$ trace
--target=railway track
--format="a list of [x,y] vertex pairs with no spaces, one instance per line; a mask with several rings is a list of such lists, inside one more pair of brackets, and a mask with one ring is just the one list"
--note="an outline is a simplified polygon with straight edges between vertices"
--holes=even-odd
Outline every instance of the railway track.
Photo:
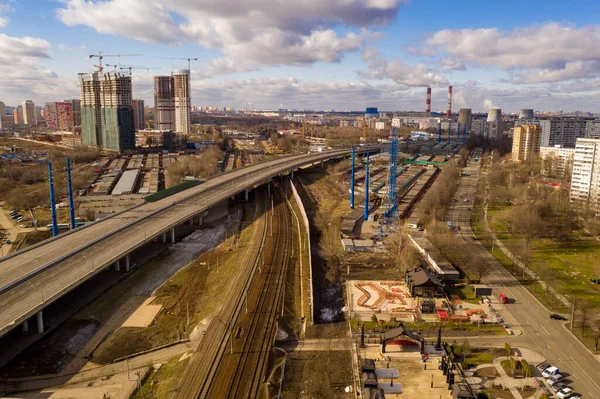
[[273,238],[269,239],[267,245],[269,256],[264,270],[254,276],[254,280],[246,299],[247,312],[240,313],[235,323],[233,342],[231,347],[232,351],[224,355],[221,360],[216,374],[206,395],[200,395],[201,398],[255,398],[259,396],[266,372],[267,362],[277,329],[277,320],[283,301],[283,288],[288,261],[288,250],[292,244],[292,237],[290,233],[291,215],[281,191],[274,191],[277,204],[272,211],[276,226],[273,232]]
[[257,190],[257,214],[262,213],[261,217],[257,220],[258,231],[255,233],[261,238],[248,251],[241,261],[242,265],[250,265],[241,268],[234,280],[238,283],[231,287],[231,294],[223,304],[218,315],[212,319],[200,344],[193,355],[189,364],[173,394],[172,398],[183,399],[197,398],[209,388],[221,359],[227,348],[232,332],[232,321],[235,320],[244,307],[244,303],[241,299],[244,293],[249,289],[253,276],[260,265],[267,238],[267,228],[268,220],[266,198],[263,190]]

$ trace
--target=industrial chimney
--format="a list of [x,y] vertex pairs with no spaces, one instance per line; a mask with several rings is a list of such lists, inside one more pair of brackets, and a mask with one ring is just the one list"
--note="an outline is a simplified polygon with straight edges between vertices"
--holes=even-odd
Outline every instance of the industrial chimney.
[[451,117],[452,99],[452,93],[453,87],[451,86],[449,86],[448,91],[448,103],[447,114],[447,118],[449,118]]
[[426,112],[429,113],[431,112],[431,89],[429,86],[427,89],[426,106]]

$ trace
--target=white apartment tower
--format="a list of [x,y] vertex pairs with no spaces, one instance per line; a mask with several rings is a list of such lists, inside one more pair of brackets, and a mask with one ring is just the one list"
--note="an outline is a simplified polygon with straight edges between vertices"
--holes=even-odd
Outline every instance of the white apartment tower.
[[583,205],[587,205],[596,210],[600,210],[600,139],[577,138],[576,143],[575,152],[573,162],[573,169],[571,183],[571,191],[570,196],[571,202]]

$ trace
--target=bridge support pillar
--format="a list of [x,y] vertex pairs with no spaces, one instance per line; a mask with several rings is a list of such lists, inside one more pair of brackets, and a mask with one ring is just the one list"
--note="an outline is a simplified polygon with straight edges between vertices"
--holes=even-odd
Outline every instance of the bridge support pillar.
[[271,183],[267,184],[268,197],[272,196],[271,195],[271,191],[270,193],[271,189],[270,191],[271,184],[269,184]]
[[202,226],[203,222],[203,217],[204,216],[200,215],[198,217],[198,223],[196,223],[200,226]]
[[294,178],[294,170],[292,170],[291,173],[291,180],[295,179]]
[[171,243],[174,244],[176,240],[175,237],[175,229],[174,226],[171,230]]
[[245,201],[248,201],[249,195],[249,190],[247,189],[245,189],[244,195],[245,197]]
[[165,231],[162,235],[162,242],[164,245],[167,241],[167,234]]
[[26,321],[23,321],[21,325],[23,333],[24,332],[28,332],[29,330],[29,325],[28,320],[24,320]]
[[116,261],[114,265],[115,271],[119,272],[120,270],[120,259]]
[[44,332],[43,312],[43,311],[40,310],[36,315],[37,327],[37,331],[39,334],[43,334]]
[[323,168],[324,166],[324,161],[321,161],[320,163],[320,167]]
[[130,270],[130,254],[129,254],[125,256],[125,271],[127,274]]

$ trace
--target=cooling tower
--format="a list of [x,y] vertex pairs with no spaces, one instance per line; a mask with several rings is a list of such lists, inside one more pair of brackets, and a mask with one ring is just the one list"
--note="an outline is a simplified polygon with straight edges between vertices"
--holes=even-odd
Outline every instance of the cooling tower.
[[533,119],[534,117],[534,113],[533,109],[521,109],[519,115],[519,119]]
[[495,108],[489,110],[487,120],[488,122],[492,122],[501,121],[502,119],[501,109]]
[[461,108],[459,111],[458,122],[464,130],[465,125],[467,131],[471,131],[472,114],[472,110],[471,109]]

